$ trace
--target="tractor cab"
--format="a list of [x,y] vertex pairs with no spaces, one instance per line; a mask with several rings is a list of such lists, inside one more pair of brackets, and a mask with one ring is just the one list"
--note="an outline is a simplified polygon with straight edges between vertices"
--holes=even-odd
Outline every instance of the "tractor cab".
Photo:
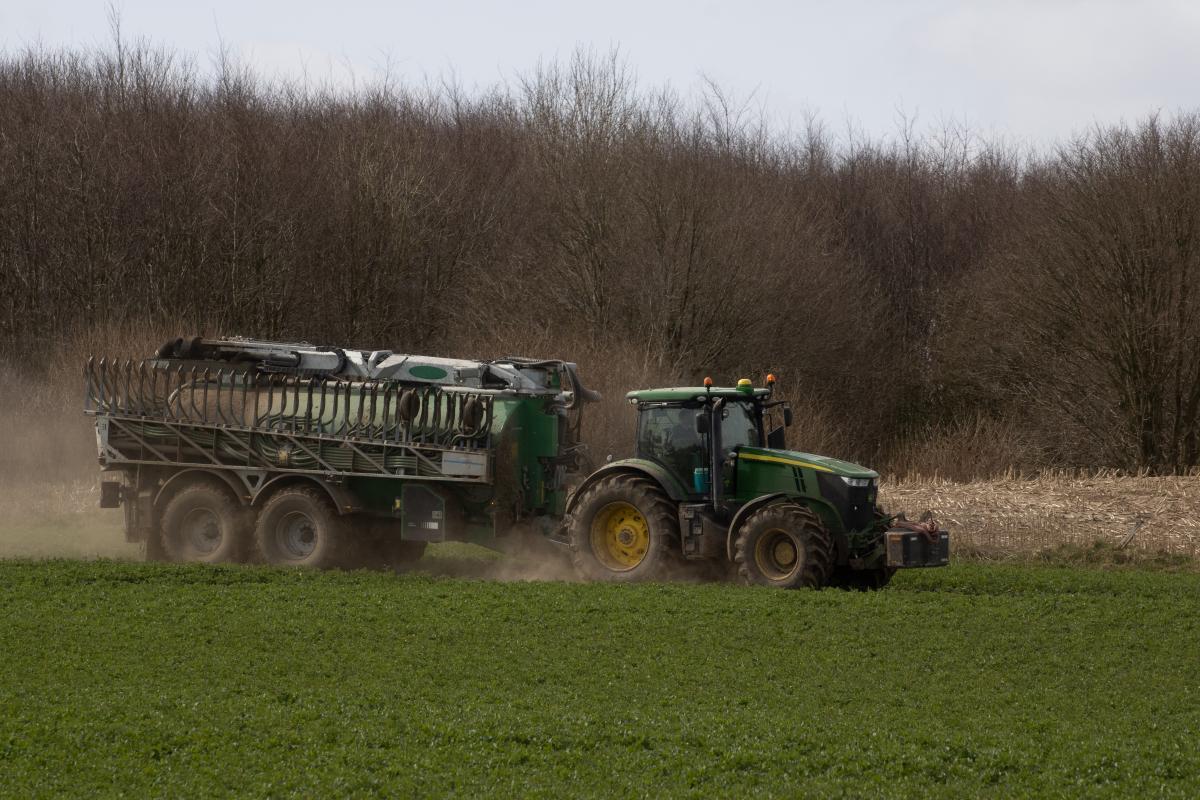
[[[712,490],[714,476],[721,476],[722,489],[729,491],[736,480],[735,459],[741,448],[784,448],[784,427],[791,422],[791,412],[785,401],[771,401],[771,388],[753,388],[748,381],[743,381],[735,388],[714,388],[710,383],[700,387],[680,387],[629,392],[628,397],[638,408],[636,457],[657,464],[668,472],[692,498],[708,498]],[[773,428],[768,426],[772,408],[782,409],[782,423]]]

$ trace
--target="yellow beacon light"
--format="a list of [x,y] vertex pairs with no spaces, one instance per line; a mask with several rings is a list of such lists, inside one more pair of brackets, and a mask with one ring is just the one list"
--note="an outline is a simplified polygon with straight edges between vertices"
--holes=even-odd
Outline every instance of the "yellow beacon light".
[[777,380],[775,375],[773,373],[769,373],[766,377],[767,384],[771,385],[775,384]]
[[703,381],[703,385],[707,388],[713,387],[713,379],[710,377],[705,377]]

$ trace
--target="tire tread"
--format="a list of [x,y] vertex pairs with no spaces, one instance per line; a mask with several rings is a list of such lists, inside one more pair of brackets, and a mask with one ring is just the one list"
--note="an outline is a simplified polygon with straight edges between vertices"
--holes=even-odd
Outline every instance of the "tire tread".
[[320,556],[310,564],[302,565],[321,568],[344,567],[347,553],[353,550],[348,540],[346,527],[324,492],[310,486],[288,486],[280,489],[267,500],[258,518],[253,538],[255,557],[263,563],[274,564],[280,563],[271,559],[264,541],[269,535],[268,522],[276,506],[293,497],[303,497],[326,517],[324,521],[330,540]]
[[748,585],[758,584],[749,568],[747,551],[751,534],[760,525],[771,524],[786,530],[800,529],[808,534],[803,537],[805,548],[805,563],[800,579],[795,587],[821,588],[827,584],[834,571],[834,544],[832,538],[816,514],[810,508],[794,502],[778,502],[766,506],[753,512],[741,525],[734,547],[734,561],[742,581]]
[[[241,520],[240,507],[227,491],[207,481],[197,481],[181,487],[168,501],[161,516],[158,534],[160,546],[154,550],[161,553],[164,560],[176,562],[193,561],[200,563],[236,562],[243,559],[247,546],[247,537],[239,524]],[[174,527],[174,517],[181,507],[206,495],[207,500],[228,527],[232,541],[220,548],[223,553],[211,559],[190,559],[172,540],[171,532]],[[152,552],[147,542],[147,552],[148,558]]]
[[[598,480],[585,488],[565,520],[572,564],[578,574],[586,578],[616,581],[654,580],[663,578],[675,559],[674,544],[677,548],[679,539],[676,507],[659,486],[652,479],[633,473],[617,473]],[[591,520],[582,518],[596,498],[610,492],[621,494],[643,514],[651,530],[650,545],[654,552],[648,552],[644,561],[629,572],[614,572],[604,567],[590,552]],[[643,572],[642,565],[649,567]]]

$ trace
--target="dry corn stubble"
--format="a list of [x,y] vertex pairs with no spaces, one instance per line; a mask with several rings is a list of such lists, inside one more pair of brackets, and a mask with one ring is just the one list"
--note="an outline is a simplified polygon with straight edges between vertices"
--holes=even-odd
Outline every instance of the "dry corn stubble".
[[1164,553],[1192,557],[1200,556],[1200,476],[1154,477],[1100,472],[1088,475],[1065,472],[1045,472],[1031,478],[1010,474],[992,480],[957,483],[931,478],[909,478],[899,481],[885,481],[881,487],[882,502],[892,513],[903,510],[911,516],[927,508],[933,510],[943,524],[952,531],[955,549],[997,556],[1029,554],[1066,545],[1090,546],[1099,541],[1117,547],[1133,533],[1125,548],[1142,553]]

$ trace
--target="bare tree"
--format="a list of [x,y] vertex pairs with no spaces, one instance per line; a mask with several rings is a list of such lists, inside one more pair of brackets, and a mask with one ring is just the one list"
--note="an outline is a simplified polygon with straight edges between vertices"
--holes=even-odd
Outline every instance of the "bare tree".
[[1154,116],[1133,129],[1124,126],[1098,130],[1068,146],[1032,180],[1025,292],[1020,295],[1026,313],[1029,354],[1026,387],[1030,397],[1065,414],[1111,464],[1160,472],[1180,471],[1197,463],[1200,427],[1200,117],[1186,114],[1166,124]]
[[698,96],[642,89],[620,54],[580,52],[509,84],[469,92],[451,81],[409,87],[391,75],[350,88],[263,79],[221,50],[211,72],[143,42],[125,41],[114,17],[114,42],[107,50],[0,53],[0,357],[30,365],[27,355],[54,342],[96,340],[80,331],[187,328],[454,354],[493,355],[509,349],[579,358],[614,399],[601,416],[618,424],[622,391],[643,383],[781,373],[814,441],[835,443],[843,455],[900,464],[907,451],[970,433],[968,449],[996,437],[991,453],[959,460],[963,474],[1031,454],[1048,462],[1182,471],[1200,461],[1200,365],[1197,354],[1197,117],[1103,129],[1030,166],[1019,153],[949,123],[925,134],[907,117],[892,140],[834,139],[812,115],[797,135],[775,128],[760,105],[733,98],[710,81]]

